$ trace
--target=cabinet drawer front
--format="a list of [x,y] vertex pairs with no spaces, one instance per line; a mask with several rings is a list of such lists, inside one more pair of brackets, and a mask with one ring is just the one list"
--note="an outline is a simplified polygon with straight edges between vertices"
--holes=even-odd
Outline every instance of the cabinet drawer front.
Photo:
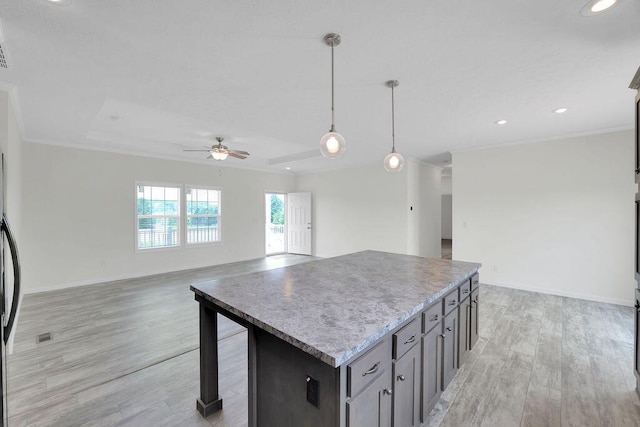
[[453,310],[457,307],[459,301],[458,298],[458,293],[459,291],[457,287],[456,289],[448,294],[444,297],[444,311],[445,315],[447,314]]
[[393,358],[397,360],[416,344],[420,341],[421,333],[420,335],[421,326],[419,320],[415,319],[394,334],[393,335]]
[[439,299],[439,301],[433,305],[423,312],[423,333],[427,333],[429,331],[434,327],[440,325],[443,317],[442,303]]
[[471,292],[471,281],[472,279],[464,281],[459,287],[459,292],[458,301],[462,301],[470,296]]
[[391,357],[391,351],[388,339],[384,339],[366,353],[347,366],[347,374],[348,378],[347,382],[348,396],[351,397],[356,395],[368,384],[386,370],[390,369]]
[[479,274],[475,274],[471,279],[471,289],[472,291],[478,288],[479,284]]

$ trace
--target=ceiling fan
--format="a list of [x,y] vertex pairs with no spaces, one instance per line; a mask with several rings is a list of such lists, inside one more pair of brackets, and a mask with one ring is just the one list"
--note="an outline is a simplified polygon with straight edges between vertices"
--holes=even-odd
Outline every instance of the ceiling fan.
[[213,159],[221,161],[226,159],[228,156],[239,159],[245,159],[251,154],[247,152],[239,150],[231,150],[226,146],[221,144],[225,138],[221,137],[217,137],[215,138],[218,143],[213,145],[209,148],[205,147],[207,149],[186,149],[182,151],[194,151],[209,152],[210,154],[206,159]]

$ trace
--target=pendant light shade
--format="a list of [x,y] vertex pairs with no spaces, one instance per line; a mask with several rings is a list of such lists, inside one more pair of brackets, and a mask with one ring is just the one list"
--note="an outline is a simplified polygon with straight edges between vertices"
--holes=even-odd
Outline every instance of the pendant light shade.
[[341,41],[340,35],[332,33],[325,35],[324,43],[331,47],[331,103],[332,121],[330,131],[321,138],[320,145],[320,151],[324,157],[333,158],[340,158],[345,150],[346,148],[346,142],[343,136],[335,130],[334,99],[334,47],[339,45]]
[[384,160],[384,167],[387,172],[396,172],[402,170],[405,161],[402,155],[394,151],[393,151],[387,155]]
[[339,158],[345,150],[346,144],[344,137],[339,133],[334,131],[330,131],[321,138],[321,142],[320,149],[323,155],[323,156],[331,158]]
[[387,87],[391,88],[392,96],[392,151],[385,157],[384,162],[384,167],[387,172],[397,172],[403,169],[405,161],[402,155],[396,152],[395,147],[395,131],[394,92],[394,88],[398,86],[399,82],[396,80],[390,80],[385,83]]

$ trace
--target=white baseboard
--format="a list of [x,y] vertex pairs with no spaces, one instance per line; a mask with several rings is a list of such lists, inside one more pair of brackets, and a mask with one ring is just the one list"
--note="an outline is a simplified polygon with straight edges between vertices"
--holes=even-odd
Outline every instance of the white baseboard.
[[[25,295],[66,289],[109,282],[127,279],[132,279],[149,276],[147,275],[132,276],[122,275],[117,276],[107,277],[97,279],[85,280],[81,281],[60,283],[54,284],[50,286],[44,287],[39,287],[27,289],[24,292]],[[152,275],[159,274],[165,274],[161,272],[162,273],[155,273]]]
[[539,287],[533,287],[529,286],[495,282],[483,280],[481,276],[480,282],[486,284],[495,286],[521,290],[540,293],[573,298],[585,300],[605,303],[626,306],[633,306],[635,302],[634,297],[633,288],[630,288],[629,293],[629,299],[625,300],[616,298],[609,298],[580,293],[559,291],[555,289],[550,289]]
[[23,289],[23,295],[54,291],[84,286],[100,284],[122,280],[135,279],[159,275],[165,274],[176,273],[187,270],[211,267],[216,265],[227,264],[246,261],[249,261],[260,258],[245,258],[218,264],[209,264],[186,269],[162,271],[145,274],[133,275],[128,275],[124,274],[120,275],[93,279],[71,282],[60,283],[45,287],[34,287],[36,288]]

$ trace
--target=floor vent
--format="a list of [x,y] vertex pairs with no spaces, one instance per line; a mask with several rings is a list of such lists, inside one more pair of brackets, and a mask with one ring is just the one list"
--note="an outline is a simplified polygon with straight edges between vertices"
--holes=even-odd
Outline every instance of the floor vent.
[[36,344],[43,343],[41,342],[51,341],[52,339],[52,334],[49,332],[38,335],[36,338]]

